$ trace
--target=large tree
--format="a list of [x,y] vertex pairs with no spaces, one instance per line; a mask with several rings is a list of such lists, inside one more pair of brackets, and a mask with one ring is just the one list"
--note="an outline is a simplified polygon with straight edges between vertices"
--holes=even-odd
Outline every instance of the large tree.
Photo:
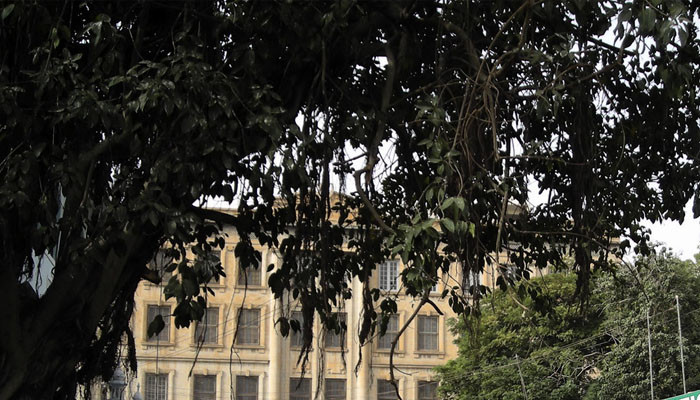
[[[459,338],[459,357],[439,368],[442,395],[447,399],[520,399],[526,390],[528,398],[558,400],[647,398],[650,392],[649,360],[646,312],[649,311],[655,398],[667,398],[684,393],[675,298],[679,297],[684,349],[684,364],[688,391],[698,387],[700,361],[698,329],[700,325],[700,302],[694,292],[700,282],[699,264],[682,260],[663,250],[657,254],[638,258],[614,275],[597,273],[592,280],[593,294],[588,308],[583,312],[576,307],[574,275],[570,274],[552,274],[530,281],[523,281],[510,290],[496,293],[482,304],[483,312],[480,318],[471,318],[456,323],[454,329]],[[543,292],[536,303],[526,292],[534,287]]]
[[[589,388],[586,399],[609,399],[614,400],[649,396],[650,383],[647,335],[651,334],[654,394],[658,398],[669,398],[683,393],[683,366],[688,391],[696,390],[700,385],[700,313],[700,299],[692,293],[700,284],[700,254],[696,255],[696,261],[683,261],[663,250],[656,255],[637,259],[632,267],[622,269],[615,279],[609,278],[602,280],[599,291],[606,301],[606,316],[602,328],[614,343],[598,364],[600,376]],[[679,301],[684,351],[684,367],[681,363],[675,296]],[[650,316],[650,330],[647,332],[646,311]]]
[[[363,296],[365,308],[360,340],[364,343],[381,324],[372,302],[380,298],[383,313],[394,309],[393,301],[366,285],[362,293],[351,293],[346,283],[347,273],[366,281],[378,261],[393,255],[405,260],[402,279],[406,292],[424,302],[439,273],[457,262],[467,275],[493,265],[492,255],[505,250],[522,278],[531,267],[558,263],[568,250],[575,258],[578,294],[587,299],[590,265],[608,268],[610,240],[625,235],[647,249],[640,219],[683,218],[683,206],[698,189],[699,134],[696,101],[699,77],[697,31],[692,22],[699,6],[689,1],[562,1],[548,0],[363,2],[347,0],[303,2],[247,1],[40,1],[4,2],[0,11],[0,257],[0,398],[70,398],[78,384],[111,374],[120,340],[131,337],[128,327],[135,287],[142,278],[155,279],[145,265],[162,246],[180,255],[168,268],[181,272],[166,285],[168,294],[177,298],[176,325],[183,326],[202,315],[199,286],[221,270],[207,263],[183,258],[187,247],[202,255],[221,243],[220,224],[234,225],[242,239],[235,252],[248,265],[257,257],[249,239],[278,248],[284,260],[268,282],[276,296],[288,291],[303,304],[305,345],[310,346],[313,315],[335,328],[331,307],[338,297]],[[446,292],[455,311],[467,313],[483,288],[454,288]],[[221,214],[201,206],[215,196],[237,203],[236,215]],[[53,274],[45,293],[37,293],[32,283],[48,269]],[[531,188],[539,185],[549,198],[535,207],[530,204]],[[513,219],[508,204],[519,206]],[[335,185],[344,196],[331,196]]]
[[[590,299],[588,308],[583,312],[579,310],[574,294],[576,277],[572,274],[557,273],[518,283],[512,290],[493,292],[481,305],[483,310],[480,316],[454,322],[453,330],[458,338],[459,356],[438,368],[441,384],[440,389],[446,399],[522,399],[524,389],[530,399],[575,400],[583,397],[594,378],[603,353],[609,350],[612,341],[604,332],[602,326],[606,317],[604,312],[605,302],[597,291]],[[542,291],[536,302],[527,292],[535,288]],[[601,279],[594,277],[592,286]]]

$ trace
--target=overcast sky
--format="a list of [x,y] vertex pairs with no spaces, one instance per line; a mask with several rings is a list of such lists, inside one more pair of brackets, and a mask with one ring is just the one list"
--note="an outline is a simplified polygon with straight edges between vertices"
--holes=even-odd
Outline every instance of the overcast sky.
[[694,254],[700,252],[698,248],[700,244],[700,219],[692,219],[692,201],[685,206],[686,216],[683,225],[676,222],[666,221],[662,223],[646,224],[652,231],[652,240],[664,243],[667,247],[672,249],[683,259],[693,259]]

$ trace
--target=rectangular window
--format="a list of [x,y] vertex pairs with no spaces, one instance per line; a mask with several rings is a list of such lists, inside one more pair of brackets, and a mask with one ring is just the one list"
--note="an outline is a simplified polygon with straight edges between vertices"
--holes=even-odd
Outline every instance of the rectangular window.
[[345,379],[325,379],[325,388],[324,392],[325,396],[325,400],[346,400],[346,383]]
[[481,285],[481,272],[468,271],[464,276],[463,283],[463,289],[465,294],[472,295],[478,293],[479,289],[479,285]]
[[221,251],[216,249],[211,249],[208,253],[202,254],[197,255],[197,262],[199,266],[200,270],[200,274],[206,279],[208,284],[218,284],[220,280],[218,273],[221,262]]
[[[303,336],[302,332],[298,332],[290,329],[290,345],[293,347],[301,347],[303,344]],[[303,329],[304,320],[302,311],[294,311],[291,315],[291,319],[298,321],[301,329]]]
[[170,310],[170,306],[165,306],[149,305],[147,309],[147,326],[155,319],[157,315],[161,316],[165,324],[163,328],[159,334],[146,339],[149,342],[153,342],[168,343],[170,340],[169,334],[170,332],[170,316],[171,312]]
[[393,260],[391,261],[385,261],[379,265],[379,289],[381,290],[394,291],[398,290],[398,260]]
[[260,329],[260,309],[239,309],[240,315],[237,338],[237,344],[242,345],[259,345],[260,343],[259,335]]
[[418,316],[418,347],[417,345],[418,350],[438,350],[438,316]]
[[152,260],[148,262],[147,267],[152,270],[157,272],[163,286],[167,285],[168,282],[172,276],[172,273],[165,270],[174,262],[174,258],[167,253],[173,249],[159,249],[156,254]]
[[258,376],[236,376],[236,400],[258,400]]
[[250,265],[244,269],[241,265],[239,260],[238,277],[238,285],[243,286],[247,283],[248,286],[261,286],[261,270],[260,263],[255,263],[254,265]]
[[396,394],[396,390],[389,380],[377,380],[377,400],[397,400],[398,398]]
[[307,378],[290,378],[290,400],[311,400],[311,379]]
[[508,263],[504,263],[499,265],[499,274],[504,278],[509,281],[518,281],[524,278],[525,270],[518,268],[517,264]]
[[418,386],[418,400],[438,400],[437,394],[438,382],[426,381],[419,381]]
[[193,390],[193,400],[216,400],[216,375],[194,375]]
[[378,349],[387,350],[391,349],[392,342],[398,334],[399,326],[399,319],[398,315],[391,315],[387,324],[387,328],[384,335],[379,337]]
[[344,347],[344,341],[346,325],[346,313],[335,313],[337,324],[338,322],[340,330],[341,331],[337,332],[331,329],[327,330],[325,338],[325,348],[339,348]]
[[145,400],[168,400],[168,389],[167,391],[168,375],[166,374],[162,374],[146,373],[145,390]]
[[218,331],[219,311],[219,307],[208,307],[206,310],[202,320],[196,323],[195,338],[196,343],[210,344],[214,344],[218,343]]

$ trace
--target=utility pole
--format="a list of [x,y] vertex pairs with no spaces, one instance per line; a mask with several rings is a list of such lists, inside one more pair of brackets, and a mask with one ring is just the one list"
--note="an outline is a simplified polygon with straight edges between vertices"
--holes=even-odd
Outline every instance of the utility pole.
[[654,400],[654,396],[653,375],[652,352],[651,342],[650,327],[650,323],[649,310],[647,307],[646,313],[647,325],[648,347],[649,357],[650,377],[651,399]]
[[518,355],[516,354],[515,356],[517,364],[519,374],[522,388],[525,400],[528,400],[528,397],[524,380],[521,370],[520,365],[520,360]]
[[680,312],[679,299],[677,294],[675,297],[676,303],[677,317],[678,323],[679,341],[680,353],[682,373],[683,389],[683,393],[687,393],[686,381],[685,377],[684,362],[683,348],[682,335],[681,325]]

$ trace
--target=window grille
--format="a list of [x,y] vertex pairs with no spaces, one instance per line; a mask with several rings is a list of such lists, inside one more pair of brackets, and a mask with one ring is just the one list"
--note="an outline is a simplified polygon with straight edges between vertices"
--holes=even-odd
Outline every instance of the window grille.
[[216,400],[216,375],[194,375],[193,394],[193,400]]
[[236,393],[236,400],[258,400],[258,376],[236,376],[236,385],[235,389]]
[[290,378],[290,400],[311,400],[311,380],[308,378]]
[[418,316],[418,350],[438,350],[438,316]]
[[206,310],[202,320],[196,323],[195,336],[196,343],[211,344],[216,344],[218,341],[218,331],[219,309],[218,307],[208,307]]
[[418,400],[438,400],[437,394],[438,382],[426,381],[419,381],[418,388]]
[[381,290],[394,291],[398,290],[398,261],[394,260],[386,261],[380,264],[379,269],[379,289]]
[[398,334],[399,326],[399,320],[398,315],[391,315],[387,324],[387,328],[384,335],[379,337],[378,348],[384,350],[391,349],[392,342]]
[[396,390],[389,380],[377,380],[377,400],[397,400],[398,398],[396,394]]
[[325,348],[339,348],[343,347],[343,340],[345,336],[344,333],[346,317],[346,313],[335,313],[337,321],[341,328],[339,332],[329,329],[326,333],[325,340]]
[[[290,330],[290,345],[293,347],[301,347],[303,344],[303,334],[300,330],[299,332],[292,330]],[[291,319],[298,321],[301,329],[303,330],[303,326],[304,322],[303,313],[300,311],[294,311],[291,315]]]
[[170,316],[171,312],[170,310],[170,306],[165,306],[149,305],[147,309],[147,327],[155,319],[157,315],[161,315],[162,318],[165,324],[163,328],[159,334],[154,335],[147,339],[148,342],[160,342],[167,343],[170,339],[169,335],[170,331]]
[[238,276],[238,285],[243,286],[247,283],[248,286],[261,286],[261,271],[260,264],[258,263],[249,266],[245,269],[241,266],[239,261]]
[[167,388],[168,376],[167,374],[146,373],[145,390],[145,400],[168,400],[168,392]]
[[240,309],[239,313],[241,313],[239,321],[237,339],[237,344],[242,345],[260,345],[260,309]]
[[325,379],[325,387],[324,392],[325,396],[325,400],[346,400],[346,383],[345,379]]

